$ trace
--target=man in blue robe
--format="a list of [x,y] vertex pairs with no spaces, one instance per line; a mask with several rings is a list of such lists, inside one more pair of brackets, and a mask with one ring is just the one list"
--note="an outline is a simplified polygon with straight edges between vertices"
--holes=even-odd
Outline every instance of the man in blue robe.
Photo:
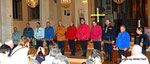
[[26,28],[24,28],[23,35],[23,37],[27,37],[32,39],[34,35],[33,29],[31,28],[29,23],[27,23],[26,26]]
[[123,24],[120,28],[120,32],[121,31],[118,35],[117,40],[115,45],[117,50],[119,50],[119,55],[121,59],[122,54],[124,57],[126,54],[127,49],[130,48],[130,36],[128,32],[126,32],[126,28]]
[[49,50],[49,45],[52,44],[53,39],[55,35],[54,36],[54,31],[53,27],[50,26],[50,22],[47,22],[46,25],[47,27],[45,29],[45,36],[44,36],[46,40],[48,48]]

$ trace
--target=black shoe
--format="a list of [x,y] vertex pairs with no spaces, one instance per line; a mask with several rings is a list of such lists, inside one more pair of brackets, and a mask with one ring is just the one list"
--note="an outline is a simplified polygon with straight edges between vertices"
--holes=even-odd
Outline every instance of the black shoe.
[[105,59],[104,61],[109,61],[109,59]]
[[109,61],[112,62],[112,60]]
[[76,55],[70,54],[70,56],[74,56]]
[[80,56],[85,58],[87,56],[85,55]]

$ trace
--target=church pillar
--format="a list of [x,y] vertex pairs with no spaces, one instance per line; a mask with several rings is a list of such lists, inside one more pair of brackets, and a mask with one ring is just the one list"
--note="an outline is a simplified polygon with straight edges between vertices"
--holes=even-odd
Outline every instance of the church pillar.
[[127,4],[127,0],[125,0],[122,4],[122,25],[129,26],[127,25],[128,23],[128,18],[127,15],[128,17],[127,13],[127,9],[128,11],[127,7],[128,9]]
[[49,21],[50,11],[49,7],[50,9],[49,0],[40,0],[40,18],[41,26],[44,28],[46,26],[46,22]]
[[148,26],[150,26],[150,0],[148,0]]
[[89,1],[87,4],[83,4],[82,1],[83,0],[75,0],[75,26],[79,26],[80,22],[80,18],[83,18],[81,17],[85,18],[86,22],[86,24],[90,25],[89,24],[89,20],[90,22],[89,17],[89,11],[88,7],[89,3],[88,5]]
[[11,39],[11,37],[13,29],[13,19],[12,15],[13,17],[12,12],[12,0],[0,0],[0,42],[3,42],[3,44],[5,40],[10,39]]
[[28,11],[28,5],[26,4],[26,0],[22,0],[22,10],[23,14],[22,12],[23,20],[23,21],[26,25],[26,23],[29,23],[29,19],[28,16],[29,18]]

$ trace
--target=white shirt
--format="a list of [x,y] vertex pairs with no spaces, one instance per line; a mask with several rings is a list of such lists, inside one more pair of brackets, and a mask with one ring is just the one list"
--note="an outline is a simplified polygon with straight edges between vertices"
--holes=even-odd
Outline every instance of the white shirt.
[[[10,64],[28,64],[29,63],[29,59],[27,55],[29,49],[25,47],[26,48],[22,48],[22,46],[17,46],[13,51],[11,55],[11,59],[12,63]],[[16,52],[15,53],[15,51],[16,51]]]
[[0,64],[11,64],[10,59],[8,56],[8,55],[1,53],[0,54]]
[[149,64],[148,58],[144,55],[142,54],[136,54],[138,55],[134,55],[126,58],[126,60],[124,60],[119,64]]
[[44,61],[40,64],[52,64],[52,61],[56,61],[54,59],[56,58],[53,57],[48,55],[48,56],[45,57],[45,61]]

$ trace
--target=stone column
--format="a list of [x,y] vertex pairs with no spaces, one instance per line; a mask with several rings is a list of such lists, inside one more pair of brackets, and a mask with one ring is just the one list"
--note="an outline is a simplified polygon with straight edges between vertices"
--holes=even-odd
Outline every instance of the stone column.
[[13,19],[12,15],[13,17],[12,12],[12,0],[0,0],[0,42],[3,42],[3,44],[5,40],[10,39],[11,39],[13,28]]
[[50,9],[49,0],[40,0],[40,19],[41,25],[44,29],[46,25],[47,20],[48,22],[49,20],[49,18],[50,14],[49,16],[50,12],[50,11],[49,7]]

